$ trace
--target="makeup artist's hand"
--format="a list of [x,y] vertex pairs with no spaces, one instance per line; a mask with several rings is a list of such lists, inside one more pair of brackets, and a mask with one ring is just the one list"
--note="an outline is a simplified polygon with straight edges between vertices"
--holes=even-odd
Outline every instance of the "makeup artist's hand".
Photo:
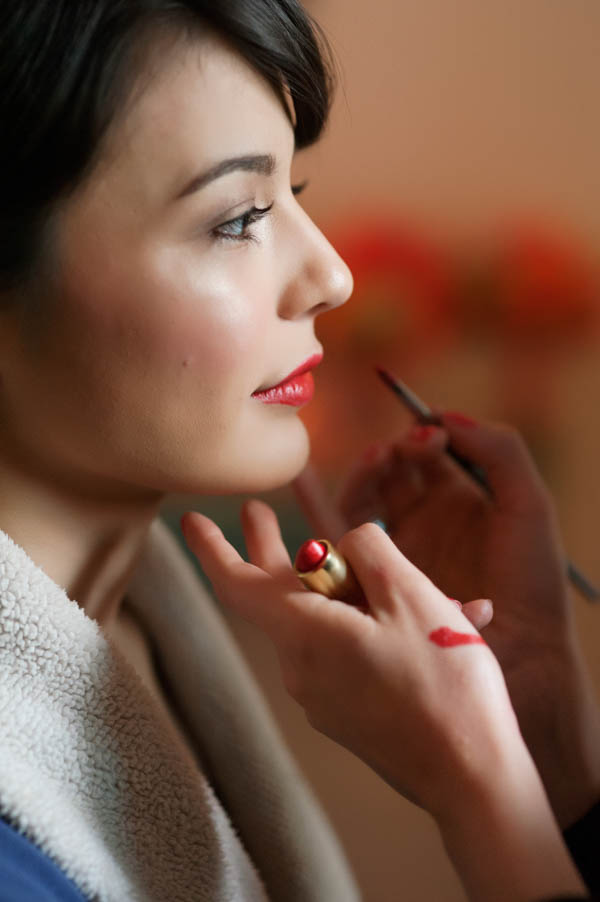
[[[303,707],[311,724],[362,759],[394,788],[428,810],[436,819],[449,853],[472,899],[521,901],[582,888],[554,822],[537,773],[520,734],[498,662],[466,618],[399,550],[379,527],[368,523],[344,535],[336,545],[354,570],[369,604],[369,614],[303,588],[293,570],[273,511],[262,502],[251,501],[243,509],[243,526],[250,562],[245,562],[210,519],[194,512],[181,521],[189,548],[194,552],[221,602],[265,632],[277,649],[286,688]],[[443,648],[433,640],[441,626],[472,642]]]
[[[494,601],[494,618],[484,635],[501,664],[524,736],[543,778],[558,819],[564,827],[578,818],[600,796],[600,725],[597,707],[576,637],[565,570],[565,553],[560,539],[553,503],[520,436],[508,427],[477,423],[461,415],[445,414],[442,427],[417,427],[403,439],[373,448],[357,466],[340,493],[340,509],[350,525],[381,516],[395,544],[447,594],[458,599],[485,596]],[[443,452],[448,440],[456,451],[486,470],[492,490],[491,499]]]

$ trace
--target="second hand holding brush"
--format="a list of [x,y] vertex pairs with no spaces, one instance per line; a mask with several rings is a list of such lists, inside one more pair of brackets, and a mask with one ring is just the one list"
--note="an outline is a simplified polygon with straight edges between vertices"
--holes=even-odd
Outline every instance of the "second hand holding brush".
[[[382,367],[376,367],[376,371],[381,380],[396,394],[408,409],[422,425],[442,425],[440,418],[406,385]],[[485,491],[488,496],[492,497],[492,491],[484,470],[459,454],[449,445],[446,449],[446,454]],[[569,559],[566,563],[567,575],[572,585],[590,602],[600,601],[600,591],[589,580]]]

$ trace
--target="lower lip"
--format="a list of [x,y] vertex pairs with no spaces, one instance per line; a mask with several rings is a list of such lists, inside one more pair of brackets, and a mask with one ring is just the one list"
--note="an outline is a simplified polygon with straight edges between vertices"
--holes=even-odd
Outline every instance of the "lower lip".
[[306,372],[278,385],[264,391],[253,393],[252,397],[257,399],[266,404],[276,404],[292,406],[301,406],[311,401],[314,394],[314,382],[312,372]]

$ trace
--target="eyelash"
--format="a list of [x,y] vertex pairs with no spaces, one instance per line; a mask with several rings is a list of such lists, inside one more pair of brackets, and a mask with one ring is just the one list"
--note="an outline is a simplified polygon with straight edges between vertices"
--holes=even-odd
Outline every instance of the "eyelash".
[[[259,208],[254,206],[239,216],[222,224],[213,230],[212,234],[219,240],[241,242],[253,241],[257,239],[254,234],[247,232],[248,227],[258,221],[268,214],[273,207],[273,203],[265,208]],[[232,234],[225,231],[224,229],[241,226],[242,231],[236,234]]]
[[[246,231],[251,225],[268,215],[274,204],[272,202],[268,207],[260,208],[254,206],[239,216],[222,224],[211,231],[213,235],[218,241],[250,242],[256,240],[256,236]],[[308,183],[306,182],[296,185],[292,185],[292,195],[296,196],[302,192]],[[222,230],[228,227],[237,226],[242,226],[242,232],[237,234],[229,234]]]

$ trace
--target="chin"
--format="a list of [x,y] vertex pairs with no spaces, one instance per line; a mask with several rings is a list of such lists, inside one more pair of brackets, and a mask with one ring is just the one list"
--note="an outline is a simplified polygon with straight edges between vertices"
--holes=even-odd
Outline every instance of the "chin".
[[300,420],[296,420],[294,430],[283,437],[280,432],[276,440],[265,442],[255,449],[255,453],[236,462],[222,480],[217,479],[210,490],[210,494],[238,494],[266,492],[282,488],[293,480],[306,466],[310,453],[310,441],[305,426]]
[[284,487],[299,475],[307,464],[310,453],[310,441],[304,422],[296,418],[283,426],[280,422],[276,428],[263,430],[261,442],[256,439],[257,431],[236,436],[220,453],[211,455],[216,466],[203,466],[202,455],[198,453],[193,471],[189,469],[193,455],[186,457],[184,471],[179,473],[179,478],[170,478],[168,488],[161,484],[161,489],[169,493],[211,495],[230,495],[268,492]]
[[276,490],[285,486],[298,476],[307,464],[310,453],[310,441],[303,426],[301,440],[296,439],[293,444],[279,449],[276,455],[272,453],[261,455],[264,460],[258,461],[248,474],[247,487],[241,490],[247,492],[259,492]]

